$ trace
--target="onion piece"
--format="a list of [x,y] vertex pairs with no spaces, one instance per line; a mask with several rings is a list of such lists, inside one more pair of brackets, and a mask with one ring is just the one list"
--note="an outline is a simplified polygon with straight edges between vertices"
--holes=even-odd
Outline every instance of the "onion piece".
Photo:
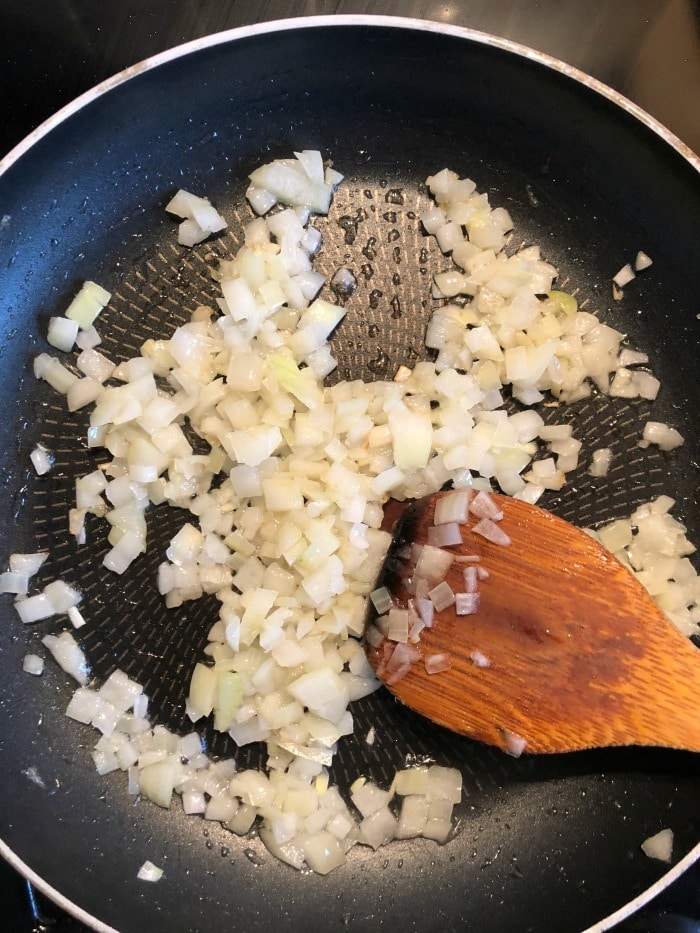
[[480,535],[495,544],[502,546],[508,546],[512,543],[510,537],[493,520],[486,518],[482,518],[472,529],[473,533]]
[[451,522],[428,527],[428,544],[440,548],[453,546],[463,544],[463,539],[460,526],[457,522]]
[[525,749],[527,744],[526,739],[508,730],[503,730],[504,739],[506,743],[506,753],[512,757],[519,758]]
[[480,599],[479,593],[474,592],[455,593],[455,611],[456,615],[461,616],[475,614],[478,610]]
[[670,863],[672,862],[674,833],[670,828],[666,828],[647,838],[641,845],[642,850],[647,857]]
[[455,604],[456,596],[447,582],[443,580],[429,591],[428,596],[430,600],[434,605],[435,611],[440,612]]
[[482,652],[476,649],[470,653],[470,657],[475,667],[482,668],[489,668],[491,665],[489,658],[485,656]]
[[469,507],[470,512],[475,516],[482,519],[489,519],[493,521],[499,521],[503,518],[503,513],[491,496],[486,491],[479,491],[471,501]]
[[78,322],[64,317],[52,317],[49,321],[47,337],[47,342],[56,348],[65,352],[69,352],[73,347],[78,335],[79,327]]
[[651,266],[653,261],[645,252],[639,251],[636,256],[634,263],[634,270],[638,272],[642,271]]
[[668,451],[672,450],[680,446],[684,443],[684,438],[677,430],[664,423],[660,422],[649,421],[645,423],[643,430],[642,439],[637,443],[641,447],[645,447],[655,443],[661,450]]
[[52,469],[54,462],[54,458],[52,453],[40,444],[34,448],[30,455],[30,459],[38,476],[44,475]]
[[449,524],[456,523],[463,524],[467,522],[469,511],[469,505],[472,493],[470,489],[460,489],[441,496],[437,501],[435,507],[434,519],[433,520],[435,525]]
[[164,874],[163,870],[149,860],[146,860],[139,869],[137,873],[138,880],[149,882],[156,882],[160,880]]
[[591,462],[588,469],[589,476],[597,477],[603,477],[608,473],[612,460],[612,451],[608,448],[601,448],[593,451]]
[[635,274],[630,264],[625,264],[613,277],[613,282],[620,288],[622,288],[635,278]]
[[445,653],[440,653],[426,656],[425,661],[425,669],[428,674],[438,674],[451,668],[451,661],[449,655]]
[[25,573],[9,571],[0,574],[0,593],[9,593],[17,595],[26,595],[28,591],[29,576]]
[[43,673],[44,667],[44,659],[35,654],[26,654],[23,659],[22,670],[35,676],[39,676]]
[[48,556],[48,552],[44,551],[30,554],[14,553],[9,556],[9,568],[11,572],[25,574],[29,577],[33,576],[38,571],[45,561]]
[[53,635],[46,635],[41,639],[61,668],[70,675],[82,685],[86,684],[88,680],[89,670],[87,659],[70,632],[64,631],[57,636]]
[[97,317],[108,303],[111,298],[111,294],[96,283],[88,280],[84,284],[65,312],[65,317],[78,323],[81,330],[91,327]]

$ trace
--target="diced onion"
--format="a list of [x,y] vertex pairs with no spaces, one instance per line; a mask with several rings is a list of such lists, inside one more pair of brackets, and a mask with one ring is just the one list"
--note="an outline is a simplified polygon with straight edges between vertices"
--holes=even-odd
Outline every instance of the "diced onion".
[[26,654],[23,659],[23,663],[22,667],[24,671],[33,675],[38,676],[42,674],[44,669],[44,659],[35,654]]
[[137,873],[137,879],[148,882],[156,882],[160,880],[164,873],[162,869],[153,864],[150,860],[146,860],[139,869]]
[[425,667],[428,674],[439,674],[451,668],[451,661],[449,655],[444,653],[428,655],[425,659]]
[[57,636],[49,635],[43,636],[42,641],[49,650],[61,668],[69,674],[83,686],[87,683],[89,670],[87,659],[73,637],[67,630]]
[[44,475],[52,469],[54,460],[52,453],[40,444],[30,453],[30,459],[33,465],[37,475]]
[[634,270],[638,272],[642,271],[651,266],[653,261],[647,254],[642,251],[639,251],[636,256],[634,264]]
[[641,440],[638,446],[648,446],[652,444],[657,445],[661,450],[669,451],[681,446],[684,442],[683,436],[675,429],[664,423],[651,421],[647,421],[644,426]]
[[671,829],[667,828],[647,838],[641,845],[642,850],[647,857],[670,863],[671,863],[673,854],[673,846],[674,834]]
[[630,264],[626,264],[617,272],[613,278],[613,282],[620,288],[622,288],[635,278],[635,273]]
[[491,666],[491,663],[488,657],[485,656],[482,652],[476,649],[469,654],[472,662],[476,667],[483,668],[487,668]]
[[513,757],[519,758],[525,749],[527,744],[526,739],[508,730],[504,730],[503,734],[506,745],[506,753]]
[[591,463],[588,469],[588,473],[592,476],[597,477],[602,477],[607,475],[609,469],[612,461],[612,451],[608,448],[601,448],[593,452]]

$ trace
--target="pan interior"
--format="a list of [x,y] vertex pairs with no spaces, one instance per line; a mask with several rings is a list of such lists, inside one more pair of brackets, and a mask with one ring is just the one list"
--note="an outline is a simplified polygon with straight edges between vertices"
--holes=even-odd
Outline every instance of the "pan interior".
[[[431,311],[430,280],[446,263],[416,218],[427,201],[423,178],[446,165],[469,176],[516,220],[513,244],[538,243],[582,302],[650,353],[664,388],[653,417],[670,420],[690,437],[698,401],[697,363],[690,341],[699,328],[689,312],[692,204],[685,198],[669,231],[668,208],[695,185],[686,164],[608,104],[562,76],[495,49],[451,38],[386,29],[316,29],[261,37],[211,49],[133,81],[58,129],[55,144],[73,173],[67,182],[49,158],[48,140],[29,153],[12,193],[28,219],[11,233],[9,288],[16,297],[3,319],[7,412],[3,425],[6,551],[50,548],[45,579],[61,576],[79,584],[90,613],[80,639],[98,676],[120,667],[145,686],[158,721],[177,731],[191,731],[183,712],[187,683],[217,609],[210,598],[167,611],[155,588],[155,570],[184,515],[163,505],[149,512],[149,552],[120,579],[100,567],[107,546],[105,525],[92,522],[85,547],[77,547],[66,532],[66,512],[76,477],[94,468],[94,455],[74,439],[85,435],[86,415],[67,413],[61,399],[34,383],[29,371],[50,315],[60,313],[81,278],[94,278],[114,293],[99,323],[105,352],[115,360],[135,356],[146,338],[166,335],[217,294],[210,270],[237,248],[250,213],[243,200],[246,174],[258,161],[319,145],[345,176],[329,218],[318,220],[325,244],[315,266],[326,274],[349,265],[359,281],[333,342],[339,378],[389,379],[398,366],[424,358],[423,332]],[[95,915],[124,930],[144,927],[199,930],[234,920],[249,930],[331,917],[352,929],[369,929],[391,917],[412,929],[434,928],[436,916],[447,929],[550,930],[554,911],[557,930],[582,928],[642,891],[661,871],[637,851],[643,839],[672,821],[679,856],[698,840],[698,766],[693,755],[637,749],[515,760],[439,729],[399,706],[383,691],[353,705],[357,732],[341,745],[332,772],[343,790],[361,773],[383,784],[408,760],[431,760],[461,768],[467,788],[454,841],[439,849],[425,842],[399,843],[377,854],[361,851],[329,879],[298,875],[271,860],[256,838],[238,840],[219,826],[131,802],[118,775],[102,781],[89,771],[92,734],[61,717],[70,691],[61,673],[50,669],[40,685],[20,673],[21,658],[52,625],[21,632],[10,607],[4,607],[2,777],[15,804],[0,813],[2,837],[45,878]],[[589,525],[629,514],[636,505],[668,491],[697,540],[698,510],[692,444],[671,456],[636,446],[650,403],[596,397],[568,407],[541,409],[547,421],[571,420],[587,454],[563,491],[545,504],[576,524]],[[209,196],[230,221],[228,232],[189,251],[177,246],[174,222],[161,209],[179,185]],[[611,301],[610,277],[640,249],[648,250],[656,262],[619,303]],[[257,746],[242,749],[209,731],[211,753],[236,756],[240,766],[260,766],[265,756]],[[135,871],[146,857],[165,865],[167,878],[154,890],[133,892]],[[613,448],[613,468],[604,483],[590,481],[584,468],[597,447]],[[45,479],[31,476],[27,456],[38,441],[54,452],[55,468]],[[630,216],[629,197],[641,195],[650,167],[662,172],[659,188]],[[622,139],[634,159],[622,170],[608,149]],[[134,104],[159,114],[155,136]],[[63,849],[80,868],[78,876],[61,870]],[[532,915],[532,904],[547,901],[548,916]],[[377,731],[373,747],[363,740],[371,726]],[[36,767],[44,788],[26,775]],[[179,921],[166,908],[175,896]]]

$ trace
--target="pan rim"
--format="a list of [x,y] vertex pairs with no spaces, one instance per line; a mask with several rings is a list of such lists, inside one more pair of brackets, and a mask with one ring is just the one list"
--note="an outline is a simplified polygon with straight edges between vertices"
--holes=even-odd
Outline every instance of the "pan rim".
[[139,75],[199,51],[252,37],[284,31],[333,26],[350,27],[372,26],[442,34],[493,47],[530,60],[568,77],[607,99],[634,117],[665,142],[700,173],[700,156],[667,127],[640,106],[602,81],[555,57],[515,41],[470,28],[410,17],[364,14],[333,14],[315,16],[286,18],[228,29],[179,44],[131,65],[94,86],[54,113],[33,130],[0,160],[0,177],[37,143],[62,123],[100,97]]
[[13,852],[14,851],[0,838],[0,856],[13,868],[38,890],[52,901],[61,909],[71,916],[98,933],[120,933],[116,929],[104,923],[72,901],[47,882]]
[[[633,101],[603,82],[553,56],[518,42],[471,28],[424,19],[389,15],[357,14],[331,14],[327,15],[290,17],[236,27],[187,41],[130,65],[91,88],[52,114],[0,159],[0,178],[38,143],[74,115],[108,93],[140,75],[201,51],[251,38],[284,31],[331,27],[372,27],[431,33],[448,36],[491,47],[526,59],[567,77],[606,99],[633,117],[674,150],[700,174],[700,156],[662,123]],[[74,918],[99,933],[119,933],[115,929],[80,907],[47,882],[28,865],[0,838],[0,856],[41,892]],[[642,908],[681,876],[691,865],[700,860],[700,841],[696,846],[645,891],[611,914],[586,929],[581,933],[604,933]]]

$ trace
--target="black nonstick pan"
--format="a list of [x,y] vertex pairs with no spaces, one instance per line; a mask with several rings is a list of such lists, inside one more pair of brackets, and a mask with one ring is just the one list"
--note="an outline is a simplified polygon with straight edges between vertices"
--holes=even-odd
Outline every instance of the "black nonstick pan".
[[[44,349],[48,318],[63,311],[82,280],[95,279],[115,294],[100,323],[107,352],[118,359],[134,356],[145,338],[175,328],[198,301],[212,300],[211,257],[232,251],[250,214],[244,200],[248,172],[262,161],[317,147],[346,175],[330,218],[319,221],[326,245],[318,266],[325,273],[349,263],[360,280],[334,341],[340,377],[380,378],[423,355],[422,333],[432,306],[427,283],[442,261],[415,216],[426,200],[424,177],[446,166],[471,177],[514,217],[519,238],[537,243],[589,306],[649,354],[663,388],[655,403],[594,398],[565,409],[587,451],[611,446],[614,462],[606,481],[592,481],[583,467],[545,505],[582,526],[621,516],[662,492],[671,495],[692,539],[700,539],[697,460],[700,162],[660,127],[592,81],[534,53],[468,31],[392,20],[334,18],[247,29],[206,39],[136,67],[78,103],[2,162],[0,180],[0,350],[3,561],[12,552],[51,548],[44,575],[71,578],[84,590],[87,624],[78,634],[98,678],[119,666],[144,684],[158,722],[189,732],[183,711],[187,677],[201,653],[216,607],[207,599],[166,611],[153,580],[166,543],[184,518],[168,508],[149,512],[150,551],[119,579],[100,569],[106,537],[97,523],[85,548],[76,546],[65,527],[75,477],[91,468],[94,455],[71,440],[86,424],[31,375],[31,358]],[[402,708],[383,690],[355,705],[356,734],[343,742],[332,771],[342,789],[360,773],[383,782],[410,757],[460,767],[466,787],[455,838],[442,848],[423,840],[352,851],[347,865],[326,877],[299,873],[271,858],[255,836],[241,840],[214,824],[128,797],[122,775],[96,776],[90,757],[94,734],[62,716],[71,691],[67,677],[51,663],[40,680],[22,672],[22,659],[57,622],[22,627],[7,596],[0,607],[0,833],[2,853],[61,903],[97,929],[168,931],[347,929],[522,931],[605,929],[669,881],[700,855],[700,758],[682,752],[624,749],[517,760],[439,729]],[[226,235],[189,251],[177,246],[174,225],[162,208],[179,186],[207,194],[233,221]],[[687,441],[671,454],[636,446],[648,418],[673,423]],[[654,265],[615,302],[610,278],[641,249],[653,257]],[[667,826],[675,832],[672,868],[645,857],[641,841]],[[209,734],[213,754],[237,755],[240,765],[260,765],[265,757],[257,747],[240,750]],[[37,479],[27,456],[39,441],[54,452],[55,469]],[[157,885],[136,881],[136,871],[147,858],[166,869]],[[377,732],[373,747],[363,741],[371,725]]]

